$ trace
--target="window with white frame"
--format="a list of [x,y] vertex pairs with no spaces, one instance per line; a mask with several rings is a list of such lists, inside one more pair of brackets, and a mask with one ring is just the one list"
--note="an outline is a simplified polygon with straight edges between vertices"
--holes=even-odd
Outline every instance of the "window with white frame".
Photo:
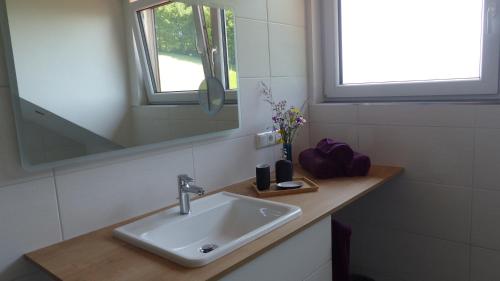
[[129,2],[134,26],[134,34],[145,81],[148,99],[150,103],[196,103],[198,99],[197,91],[206,77],[214,77],[221,81],[226,91],[226,100],[230,102],[236,99],[237,79],[234,26],[234,16],[231,11],[207,6],[173,1],[164,1],[138,0]]
[[499,47],[499,39],[497,15],[497,0],[322,0],[324,75],[324,87],[326,98],[337,98],[415,97],[497,95],[498,91]]

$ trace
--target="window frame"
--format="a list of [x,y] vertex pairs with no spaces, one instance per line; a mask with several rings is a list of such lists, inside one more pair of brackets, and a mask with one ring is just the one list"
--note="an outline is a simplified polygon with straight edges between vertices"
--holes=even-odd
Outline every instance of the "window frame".
[[[152,58],[147,46],[147,41],[146,36],[143,31],[143,24],[140,13],[141,11],[174,2],[174,0],[138,0],[130,2],[126,0],[128,5],[128,15],[131,20],[132,29],[134,40],[134,51],[137,57],[140,68],[140,74],[144,83],[147,99],[149,104],[166,104],[170,105],[183,104],[198,104],[198,90],[175,91],[157,92],[157,88],[155,84],[158,83],[153,73],[155,71],[151,62]],[[221,66],[218,67],[222,70],[215,76],[220,80],[226,90],[226,104],[237,104],[237,93],[238,89],[229,89],[229,73],[227,48],[224,44],[226,39],[222,39],[226,36],[225,27],[221,30],[225,33],[219,35],[222,41],[222,45],[218,42],[219,49],[223,50],[221,55],[224,59],[220,60]],[[180,2],[190,5],[189,1],[184,2]]]
[[480,97],[498,97],[499,81],[499,71],[500,53],[499,16],[488,17],[484,15],[488,13],[488,7],[499,7],[499,0],[483,0],[483,33],[481,79],[443,80],[384,83],[354,84],[345,85],[341,84],[341,22],[340,5],[342,0],[321,0],[321,22],[323,26],[322,34],[323,76],[323,95],[328,101],[345,100],[371,100],[404,99],[408,100],[459,99],[476,99]]

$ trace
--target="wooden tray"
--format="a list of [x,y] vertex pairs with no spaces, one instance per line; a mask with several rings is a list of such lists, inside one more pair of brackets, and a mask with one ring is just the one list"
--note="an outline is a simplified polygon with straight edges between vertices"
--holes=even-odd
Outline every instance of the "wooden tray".
[[292,181],[300,181],[304,184],[301,188],[280,190],[276,188],[276,182],[274,179],[271,183],[271,187],[267,190],[258,190],[255,182],[252,183],[252,187],[256,192],[258,197],[268,197],[285,195],[305,193],[310,192],[314,192],[318,190],[319,186],[315,183],[309,179],[305,177],[294,177]]

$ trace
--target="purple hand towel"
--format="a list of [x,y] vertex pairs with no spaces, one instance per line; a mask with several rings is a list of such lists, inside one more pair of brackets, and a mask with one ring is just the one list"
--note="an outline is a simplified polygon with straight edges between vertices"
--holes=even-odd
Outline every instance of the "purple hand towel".
[[350,241],[352,233],[351,227],[343,224],[336,220],[332,218],[332,259],[333,281],[350,281],[349,267],[350,261]]
[[340,165],[345,166],[349,164],[352,160],[354,155],[354,151],[352,149],[347,143],[337,142],[329,138],[325,138],[318,143],[316,147],[321,154],[329,159],[334,161]]
[[299,162],[301,166],[315,177],[319,179],[324,179],[336,177],[340,177],[345,176],[344,167],[329,159],[325,158],[317,149],[311,148],[301,152],[299,156]]
[[346,175],[350,177],[365,176],[367,175],[370,169],[371,165],[371,161],[369,157],[360,153],[355,152],[353,159],[346,169]]

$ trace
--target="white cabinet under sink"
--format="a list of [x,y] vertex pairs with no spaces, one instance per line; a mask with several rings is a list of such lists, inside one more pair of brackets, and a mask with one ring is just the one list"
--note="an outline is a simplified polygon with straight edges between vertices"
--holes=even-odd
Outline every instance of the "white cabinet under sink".
[[332,261],[331,256],[331,220],[329,216],[320,221],[271,249],[222,278],[221,281],[253,281],[257,280],[262,281],[332,281],[332,276],[331,265]]

